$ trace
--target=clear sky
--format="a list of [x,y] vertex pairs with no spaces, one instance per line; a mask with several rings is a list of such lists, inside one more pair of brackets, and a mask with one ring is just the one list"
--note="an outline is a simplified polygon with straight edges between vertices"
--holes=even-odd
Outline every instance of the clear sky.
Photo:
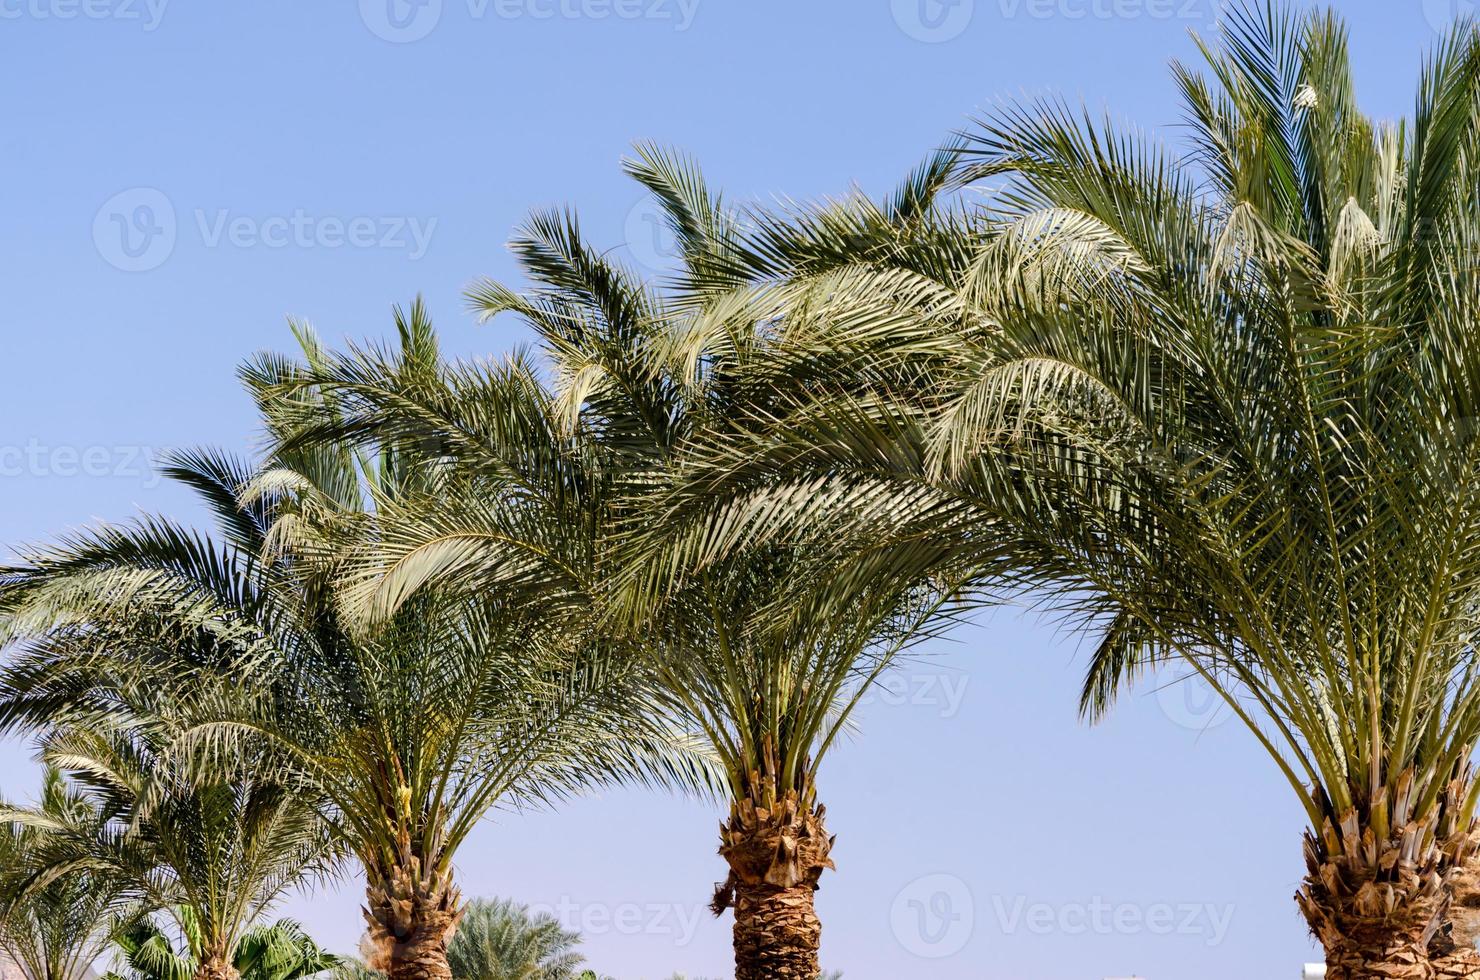
[[[525,339],[512,322],[479,327],[464,313],[459,291],[474,275],[517,276],[502,243],[530,207],[576,204],[592,237],[656,267],[669,247],[618,162],[634,139],[654,139],[692,151],[731,198],[811,197],[857,185],[879,194],[977,108],[1023,92],[1059,91],[1175,137],[1179,112],[1165,62],[1195,56],[1187,32],[1212,26],[1212,0],[260,0],[0,0],[0,230],[0,543],[36,541],[77,524],[155,509],[201,520],[182,492],[160,484],[146,463],[158,448],[213,443],[247,451],[255,443],[250,406],[233,381],[235,363],[255,349],[289,347],[285,316],[305,317],[331,338],[383,335],[391,305],[424,293],[453,354],[500,353]],[[1302,872],[1299,808],[1248,734],[1187,685],[1144,688],[1097,729],[1078,723],[1073,706],[1084,651],[1038,618],[1002,609],[900,671],[898,687],[872,698],[858,736],[831,759],[822,779],[839,870],[823,878],[824,964],[854,980],[1066,980],[1135,976],[1153,980],[1279,980],[1315,956],[1292,900]],[[729,924],[704,910],[723,863],[715,854],[718,812],[686,800],[624,792],[541,815],[498,814],[462,851],[463,891],[535,902],[584,930],[591,966],[622,979],[729,975]],[[1465,0],[1345,1],[1362,101],[1381,117],[1409,110],[1421,54]],[[361,929],[353,881],[284,906],[328,945],[349,952]],[[24,797],[36,780],[26,747],[0,745],[0,793]]]

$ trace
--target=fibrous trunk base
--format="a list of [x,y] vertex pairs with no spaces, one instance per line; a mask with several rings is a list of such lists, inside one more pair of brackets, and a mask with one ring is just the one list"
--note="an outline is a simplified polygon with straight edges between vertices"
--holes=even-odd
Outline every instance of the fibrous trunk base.
[[1420,875],[1413,871],[1399,872],[1394,881],[1381,880],[1381,866],[1362,868],[1361,863],[1344,857],[1317,863],[1297,899],[1310,927],[1325,949],[1328,980],[1433,980],[1437,975],[1430,957],[1430,946],[1441,920],[1445,897],[1437,872]]
[[395,943],[390,952],[390,960],[387,975],[390,980],[452,980],[447,954],[447,946],[452,929],[445,922],[429,923],[430,928]]
[[440,870],[425,865],[405,834],[398,839],[399,851],[397,863],[372,876],[366,890],[367,904],[363,911],[368,927],[366,944],[370,969],[385,973],[390,980],[452,980],[447,951],[463,911],[460,893],[454,884],[450,868]]
[[1328,948],[1326,952],[1327,980],[1434,980],[1436,975],[1428,958],[1422,936],[1394,936],[1388,933],[1380,936],[1353,936],[1336,948]]
[[220,953],[215,953],[204,956],[199,963],[194,975],[194,980],[240,980],[240,974],[228,957]]
[[1436,980],[1480,980],[1480,951],[1475,947],[1480,936],[1480,855],[1470,840],[1459,851],[1458,867],[1448,879],[1451,894],[1446,920],[1428,949]]
[[1480,953],[1473,949],[1464,948],[1434,957],[1431,961],[1435,980],[1480,980]]
[[733,906],[735,917],[734,934],[735,980],[814,980],[818,977],[821,924],[814,911],[814,894],[823,871],[834,866],[829,856],[833,842],[824,829],[825,807],[810,808],[795,789],[777,796],[769,780],[761,780],[759,798],[735,803],[729,823],[721,828],[721,852],[730,866],[730,875],[717,892],[712,908],[716,915]]
[[1443,946],[1450,901],[1449,882],[1470,830],[1459,821],[1461,782],[1457,781],[1422,811],[1413,805],[1421,799],[1411,769],[1399,773],[1391,785],[1379,786],[1357,805],[1337,814],[1326,800],[1329,816],[1319,828],[1307,832],[1305,843],[1307,875],[1296,900],[1311,929],[1325,950],[1328,980],[1435,980],[1434,954],[1452,952]]

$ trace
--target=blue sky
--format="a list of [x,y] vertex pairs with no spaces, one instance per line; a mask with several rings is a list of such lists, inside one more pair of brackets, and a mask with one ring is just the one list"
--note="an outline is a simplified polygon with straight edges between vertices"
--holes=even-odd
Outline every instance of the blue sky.
[[[249,451],[256,433],[232,370],[252,350],[289,347],[286,316],[304,317],[330,338],[379,336],[390,327],[389,306],[423,293],[453,354],[502,353],[525,339],[512,322],[477,327],[463,310],[459,291],[477,274],[518,281],[503,242],[531,207],[575,204],[591,236],[642,266],[661,267],[668,247],[618,161],[637,138],[689,150],[733,200],[810,197],[858,186],[879,194],[974,111],[1000,97],[1056,91],[1175,137],[1179,115],[1165,62],[1196,55],[1186,32],[1212,26],[1213,0],[834,0],[324,0],[0,0],[0,79],[7,93],[0,132],[0,365],[0,543],[34,542],[81,523],[159,509],[195,521],[203,515],[147,466],[158,449],[209,443]],[[1152,980],[1294,978],[1313,950],[1291,899],[1301,875],[1299,808],[1250,737],[1189,685],[1147,686],[1093,730],[1073,712],[1082,652],[1047,621],[1001,609],[911,663],[865,709],[859,735],[833,757],[822,779],[839,869],[823,879],[824,964],[854,980],[1073,980],[1134,975]],[[703,910],[723,865],[715,853],[718,813],[702,803],[619,792],[540,815],[498,814],[467,847],[458,862],[465,892],[534,902],[584,930],[591,966],[622,979],[728,975],[729,926]],[[1420,55],[1465,0],[1337,3],[1351,24],[1359,91],[1370,113],[1392,117],[1409,109]],[[352,950],[361,927],[351,881],[283,907],[336,949]],[[0,793],[24,797],[36,779],[24,745],[0,746]]]

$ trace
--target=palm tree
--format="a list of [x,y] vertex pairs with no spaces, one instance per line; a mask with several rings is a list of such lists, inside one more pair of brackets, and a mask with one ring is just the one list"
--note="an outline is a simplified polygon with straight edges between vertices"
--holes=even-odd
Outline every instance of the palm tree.
[[[184,940],[184,949],[175,948],[167,931],[150,918],[141,918],[122,931],[114,940],[122,961],[123,973],[110,972],[103,980],[189,980],[196,975],[207,943],[191,907],[183,906],[173,910],[173,920]],[[321,950],[294,920],[284,919],[268,925],[253,926],[241,936],[231,957],[233,966],[241,980],[298,980],[337,968],[342,958]]]
[[[1330,14],[1296,15],[1272,8],[1234,10],[1205,52],[1213,81],[1176,66],[1193,133],[1193,154],[1179,158],[1142,136],[1081,119],[1058,102],[1031,103],[982,121],[970,138],[960,178],[1001,184],[974,259],[949,294],[910,320],[900,278],[879,267],[854,269],[866,307],[898,314],[885,385],[864,380],[795,404],[779,423],[713,443],[669,505],[681,518],[662,534],[678,543],[653,560],[687,564],[784,535],[832,536],[843,554],[885,554],[902,566],[947,547],[982,580],[1023,587],[1101,631],[1082,697],[1086,714],[1099,715],[1124,684],[1163,659],[1180,657],[1214,688],[1265,748],[1311,820],[1299,906],[1326,951],[1329,977],[1477,976],[1476,960],[1449,919],[1454,877],[1474,856],[1476,788],[1469,765],[1480,731],[1480,696],[1472,624],[1480,589],[1474,430],[1480,374],[1474,341],[1477,113],[1480,108],[1480,43],[1471,24],[1457,25],[1426,65],[1412,122],[1375,126],[1356,110],[1343,26]],[[816,311],[797,311],[804,334]]]
[[41,795],[36,810],[47,822],[10,820],[16,808],[0,805],[0,920],[0,953],[13,962],[26,980],[81,980],[105,949],[115,931],[125,919],[128,902],[124,885],[104,869],[91,868],[53,877],[38,885],[36,855],[50,846],[51,826],[101,836],[105,821],[89,799],[69,789],[58,769],[49,766],[44,772]]
[[[1256,731],[1311,818],[1300,908],[1326,950],[1329,976],[1424,975],[1426,957],[1444,975],[1480,975],[1472,942],[1446,956],[1447,884],[1474,852],[1477,793],[1469,763],[1480,734],[1480,689],[1470,621],[1479,592],[1473,423],[1480,386],[1473,345],[1474,114],[1480,106],[1480,42],[1472,25],[1459,24],[1426,66],[1413,125],[1373,125],[1356,109],[1344,28],[1332,14],[1297,15],[1271,8],[1237,12],[1208,56],[1214,82],[1177,70],[1199,145],[1191,161],[1172,163],[1133,143],[1094,161],[1090,131],[1048,111],[984,126],[972,147],[982,171],[1020,177],[1020,227],[1045,208],[1076,208],[1100,223],[1069,235],[1082,250],[1074,272],[1053,282],[1071,302],[1027,305],[1036,337],[1006,362],[1020,385],[1038,354],[1054,358],[1052,404],[1079,410],[1035,429],[1046,437],[1019,441],[1007,457],[1035,475],[1037,494],[1008,494],[1007,517],[1033,542],[1041,572],[1092,592],[1085,611],[1109,623],[1085,694],[1092,713],[1142,664],[1175,654],[1187,659]],[[945,415],[943,471],[962,475],[979,448],[999,442],[989,415],[1017,393],[1001,377],[965,391]],[[1208,175],[1200,195],[1192,169]],[[1091,280],[1090,264],[1113,270]]]
[[[622,779],[699,782],[705,763],[649,723],[627,665],[562,628],[530,618],[494,592],[450,599],[425,592],[371,631],[344,621],[334,587],[345,553],[379,538],[378,510],[439,494],[439,465],[425,453],[401,448],[364,451],[331,441],[282,448],[259,468],[208,452],[176,455],[168,472],[198,491],[217,517],[224,542],[216,543],[161,519],[102,529],[40,554],[11,576],[9,604],[18,623],[81,622],[89,658],[65,650],[36,668],[22,664],[11,700],[40,718],[107,717],[117,698],[97,677],[120,678],[133,688],[189,693],[197,703],[170,744],[208,764],[262,744],[274,760],[260,771],[311,791],[336,839],[365,869],[371,966],[397,980],[448,977],[446,949],[463,909],[452,867],[457,848],[494,806],[551,802],[592,782]],[[242,369],[272,436],[308,417],[334,423],[334,401],[314,396],[289,403],[271,392],[307,367],[266,353]],[[397,321],[403,348],[395,359],[396,378],[409,385],[436,371],[437,355],[429,321],[419,303]],[[110,640],[157,628],[158,623],[186,635],[211,637],[208,670],[178,649]],[[310,362],[322,355],[310,332],[298,329]]]
[[[192,756],[179,750],[186,711],[160,683],[147,693],[96,672],[74,644],[55,634],[7,667],[0,688],[19,696],[7,701],[11,722],[26,708],[69,695],[87,673],[88,692],[70,707],[47,712],[54,727],[41,737],[42,760],[68,773],[77,805],[64,820],[47,807],[9,809],[3,816],[43,835],[28,851],[25,878],[15,885],[21,896],[71,882],[101,880],[142,909],[180,908],[196,951],[192,975],[207,980],[237,980],[233,959],[252,923],[288,890],[325,875],[336,860],[335,847],[309,793],[274,774],[272,755],[250,745]],[[115,699],[106,714],[95,714],[82,702],[88,697]],[[88,643],[97,643],[108,628],[95,617],[90,620]],[[116,660],[126,647],[107,647],[105,656]]]
[[[806,549],[778,547],[712,566],[699,578],[645,575],[640,583],[626,580],[624,539],[645,516],[640,503],[665,483],[696,434],[767,391],[747,388],[736,368],[765,335],[755,304],[716,310],[698,284],[725,276],[736,220],[709,192],[689,162],[649,149],[629,168],[660,199],[688,258],[673,294],[665,297],[585,242],[573,214],[535,215],[512,244],[535,286],[525,295],[484,280],[470,289],[470,301],[483,318],[512,311],[536,332],[544,362],[517,356],[500,365],[462,364],[448,368],[441,383],[407,382],[373,349],[330,358],[297,384],[332,396],[347,418],[336,427],[395,443],[431,444],[458,469],[440,500],[379,512],[385,533],[349,577],[345,600],[372,621],[392,614],[428,582],[470,593],[520,594],[532,617],[561,617],[617,647],[637,647],[669,715],[705,742],[722,763],[730,812],[720,838],[730,873],[715,895],[715,913],[734,907],[736,978],[816,978],[820,931],[812,899],[833,848],[815,788],[818,768],[870,684],[955,589],[885,575],[858,579],[829,606],[791,606],[791,587],[819,571]],[[296,441],[315,439],[313,424]]]
[[532,915],[526,907],[506,900],[474,900],[469,902],[457,934],[449,947],[449,962],[454,980],[578,980],[584,957],[574,950],[581,940],[579,933],[564,929],[554,917],[547,914]]

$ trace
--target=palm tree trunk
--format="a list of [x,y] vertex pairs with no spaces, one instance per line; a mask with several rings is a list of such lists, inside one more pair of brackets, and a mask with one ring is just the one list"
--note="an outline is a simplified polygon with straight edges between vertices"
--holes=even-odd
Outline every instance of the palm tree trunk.
[[[1437,895],[1408,894],[1403,896],[1368,881],[1354,893],[1335,893],[1314,876],[1310,876],[1297,899],[1310,927],[1324,947],[1328,980],[1433,980],[1437,975],[1429,957],[1429,943],[1438,924]],[[1335,863],[1326,863],[1320,871],[1330,878]],[[1395,901],[1391,913],[1383,911],[1388,900]]]
[[[1400,871],[1391,881],[1374,866],[1366,868],[1344,856],[1315,864],[1296,900],[1325,952],[1328,980],[1433,980],[1437,975],[1430,957],[1430,944],[1440,926],[1443,895],[1437,872],[1421,875],[1413,871]],[[1307,848],[1308,860],[1313,848],[1308,837]]]
[[1296,900],[1311,929],[1325,949],[1328,980],[1432,980],[1436,976],[1428,950],[1443,920],[1446,895],[1440,848],[1423,844],[1423,827],[1411,822],[1379,843],[1371,826],[1360,827],[1356,813],[1347,813],[1339,832],[1328,819],[1320,835],[1307,832],[1305,846],[1308,874]]
[[195,971],[193,980],[240,980],[240,975],[229,957],[223,951],[213,951],[203,955]]
[[1446,785],[1442,807],[1443,817],[1436,829],[1446,869],[1444,905],[1439,926],[1429,945],[1429,955],[1437,980],[1480,980],[1480,951],[1476,948],[1480,939],[1480,836],[1473,822],[1466,819],[1466,803],[1473,788],[1473,775],[1467,765]]
[[451,980],[451,971],[448,963],[447,952],[451,931],[442,924],[429,920],[424,926],[415,929],[405,937],[397,939],[390,950],[390,959],[386,972],[389,980]]
[[812,902],[823,870],[835,867],[829,856],[833,841],[824,830],[825,807],[812,808],[801,803],[801,795],[792,789],[782,798],[761,801],[742,800],[733,806],[730,822],[721,828],[721,852],[731,868],[726,882],[717,890],[712,908],[716,916],[732,906],[736,917],[733,931],[736,980],[817,980],[821,927]]
[[1480,952],[1476,946],[1480,941],[1480,855],[1471,854],[1449,878],[1450,898],[1446,919],[1430,945],[1429,953],[1437,980],[1480,980]]
[[1327,980],[1432,980],[1436,976],[1420,941],[1409,939],[1396,940],[1389,930],[1383,930],[1379,936],[1354,937],[1353,943],[1338,949],[1326,949]]
[[367,905],[363,912],[369,927],[370,967],[386,974],[389,980],[452,980],[446,951],[463,912],[460,894],[454,884],[451,871],[423,870],[422,863],[403,840],[399,864],[382,875],[372,875],[367,887]]
[[1480,953],[1473,947],[1467,948],[1456,948],[1435,957],[1431,948],[1431,963],[1435,980],[1473,980],[1480,977]]
[[[1338,817],[1328,816],[1318,832],[1308,831],[1304,842],[1308,876],[1296,898],[1311,930],[1325,947],[1329,980],[1356,980],[1360,978],[1476,978],[1477,958],[1461,944],[1472,919],[1455,911],[1470,908],[1480,897],[1473,893],[1477,879],[1466,873],[1475,868],[1476,833],[1465,804],[1470,784],[1468,772],[1456,774],[1421,811],[1415,805],[1423,795],[1411,767]],[[1327,797],[1321,800],[1328,815],[1337,813]]]
[[758,887],[737,886],[734,903],[735,920],[733,938],[736,963],[736,980],[761,980],[767,978],[794,980],[815,980],[820,971],[819,956],[821,924],[814,911],[813,887],[806,885],[789,889],[763,885]]

